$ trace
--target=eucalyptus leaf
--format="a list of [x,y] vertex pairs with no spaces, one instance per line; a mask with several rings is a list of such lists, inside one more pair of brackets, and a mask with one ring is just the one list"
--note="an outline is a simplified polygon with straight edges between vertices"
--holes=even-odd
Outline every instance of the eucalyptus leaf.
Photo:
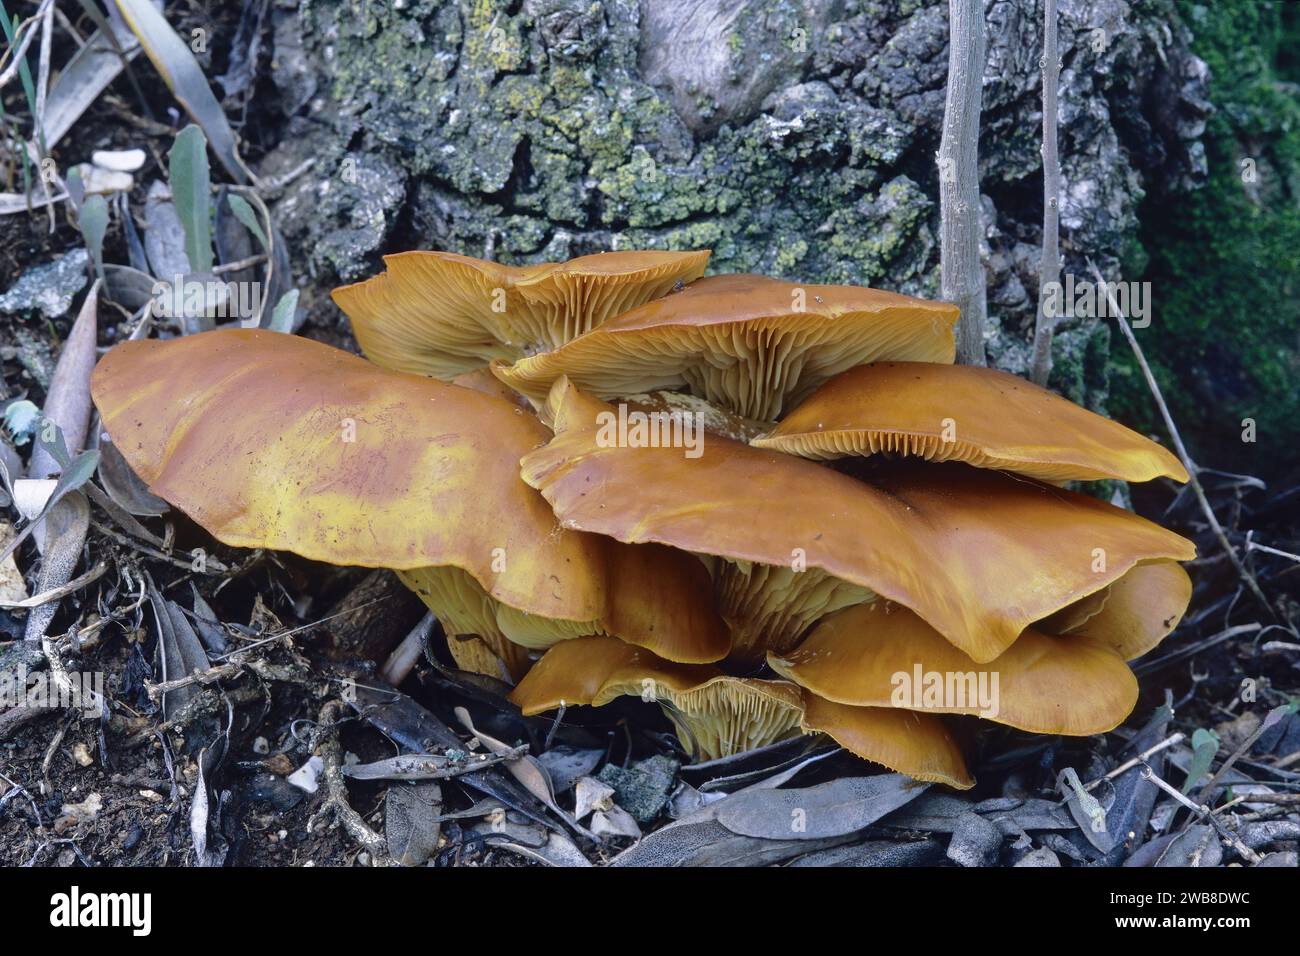
[[249,181],[249,172],[238,155],[235,135],[200,66],[186,41],[180,37],[150,0],[115,0],[117,7],[175,97],[204,131],[215,153],[233,179],[242,184]]
[[808,788],[748,790],[734,795],[717,805],[717,821],[735,834],[777,840],[811,840],[833,838],[858,832],[923,793],[928,785],[897,773],[865,777],[846,777]]
[[95,266],[96,274],[100,279],[104,279],[103,246],[109,219],[108,206],[104,196],[96,194],[87,197],[81,206],[78,222],[82,235]]
[[1195,784],[1203,778],[1208,771],[1220,747],[1220,737],[1213,731],[1202,728],[1196,730],[1191,739],[1193,755],[1181,793],[1188,794]]
[[397,862],[405,866],[421,866],[429,860],[437,846],[440,832],[439,817],[442,805],[441,789],[436,782],[415,785],[401,784],[388,787],[385,799],[385,835],[390,854]]
[[207,156],[207,141],[198,125],[190,124],[177,135],[169,154],[169,180],[173,202],[185,233],[185,251],[194,272],[209,273],[215,263],[211,238],[210,174]]
[[266,326],[269,330],[288,334],[292,332],[293,324],[299,296],[299,292],[296,288],[286,293],[279,301],[274,308]]
[[270,244],[267,236],[261,225],[253,208],[242,196],[232,192],[228,197],[228,205],[235,216],[261,243],[264,249],[269,249]]

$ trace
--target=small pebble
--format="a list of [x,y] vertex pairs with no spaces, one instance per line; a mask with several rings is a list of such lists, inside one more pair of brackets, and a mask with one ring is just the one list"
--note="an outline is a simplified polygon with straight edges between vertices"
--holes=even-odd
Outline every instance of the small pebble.
[[92,162],[94,166],[107,170],[126,173],[137,172],[144,164],[147,157],[143,149],[130,149],[117,151],[99,150],[92,153]]

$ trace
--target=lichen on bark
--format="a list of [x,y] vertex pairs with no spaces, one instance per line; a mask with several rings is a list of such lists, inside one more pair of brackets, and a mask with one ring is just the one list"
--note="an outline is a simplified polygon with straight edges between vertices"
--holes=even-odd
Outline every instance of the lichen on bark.
[[[265,175],[314,157],[317,165],[278,204],[285,231],[304,266],[318,277],[353,280],[380,268],[379,254],[405,248],[442,248],[519,264],[629,247],[712,247],[712,271],[757,271],[812,281],[866,283],[920,295],[938,296],[937,150],[947,66],[947,5],[900,0],[660,0],[653,4],[624,0],[411,0],[389,4],[325,0],[277,0],[273,74],[289,112],[285,142],[262,164]],[[1169,29],[1170,7],[1162,2],[1135,9],[1119,0],[1061,0],[1061,146],[1066,269],[1082,273],[1085,253],[1112,274],[1136,231],[1138,204],[1147,189],[1185,189],[1204,166],[1194,119],[1203,87],[1182,31]],[[1041,17],[1034,0],[989,0],[981,159],[983,233],[989,284],[990,359],[1021,372],[1028,362],[1037,284],[1042,189],[1038,150]],[[1105,365],[1088,359],[1106,341],[1099,321],[1061,329],[1054,384],[1097,407],[1105,392]]]

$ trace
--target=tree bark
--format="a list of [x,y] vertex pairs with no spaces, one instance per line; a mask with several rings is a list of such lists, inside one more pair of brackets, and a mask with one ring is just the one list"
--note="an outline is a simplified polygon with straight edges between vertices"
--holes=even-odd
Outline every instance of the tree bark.
[[949,68],[939,160],[940,175],[941,287],[943,298],[957,305],[961,311],[957,327],[957,362],[964,364],[986,366],[984,335],[987,313],[985,280],[980,253],[980,212],[978,150],[983,75],[986,58],[986,40],[982,0],[950,0]]
[[1040,266],[1040,282],[1031,375],[1035,383],[1046,387],[1052,367],[1052,342],[1058,316],[1046,314],[1047,291],[1060,279],[1059,227],[1060,170],[1057,140],[1057,106],[1060,65],[1057,38],[1057,0],[1044,0],[1044,50],[1042,66],[1043,100],[1043,138],[1042,149],[1044,185],[1043,248]]

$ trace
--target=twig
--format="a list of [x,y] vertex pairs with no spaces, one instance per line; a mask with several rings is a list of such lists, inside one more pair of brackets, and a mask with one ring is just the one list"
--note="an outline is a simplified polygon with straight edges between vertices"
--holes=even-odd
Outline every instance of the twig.
[[101,562],[92,569],[63,585],[19,601],[0,600],[0,608],[15,609],[28,609],[37,607],[51,602],[55,602],[103,576],[108,568],[107,562]]
[[336,724],[344,705],[342,701],[332,700],[322,708],[313,737],[313,749],[322,759],[324,766],[322,774],[326,788],[325,802],[309,819],[306,826],[307,834],[312,834],[319,819],[330,816],[370,853],[372,864],[383,866],[391,864],[385,839],[369,827],[348,801],[345,781],[342,772],[341,748]]
[[1199,794],[1199,799],[1203,802],[1207,802],[1213,790],[1220,780],[1236,761],[1242,757],[1268,729],[1275,725],[1276,720],[1270,721],[1267,716],[1220,767],[1202,789]]
[[1150,766],[1145,764],[1141,777],[1153,783],[1172,797],[1179,803],[1193,811],[1197,817],[1208,820],[1223,840],[1233,846],[1242,858],[1253,864],[1257,864],[1261,858],[1218,820],[1206,805],[1198,805],[1156,774]]
[[957,362],[980,366],[987,365],[984,340],[987,311],[985,278],[980,255],[980,207],[978,154],[982,85],[986,54],[983,0],[949,0],[949,55],[944,117],[939,154],[940,188],[941,297],[957,305],[960,313],[957,326]]
[[1099,288],[1105,288],[1109,306],[1138,363],[1144,378],[1151,392],[1178,455],[1189,475],[1189,483],[1216,537],[1246,586],[1272,616],[1274,611],[1255,578],[1244,566],[1212,509],[1197,476],[1199,469],[1188,453],[1153,374],[1125,316],[1118,306],[1111,289],[1106,283],[1095,264],[1089,258],[1088,265]]
[[[22,39],[13,55],[13,61],[0,74],[0,89],[10,82],[18,73],[24,60],[25,55],[35,37],[37,32],[35,28],[48,7],[52,4],[53,0],[45,0],[41,8],[31,17],[20,25],[15,34],[17,40],[17,33],[25,33]],[[1,63],[5,58],[0,58]]]
[[260,253],[239,260],[215,266],[211,271],[214,275],[218,275],[230,272],[234,272],[254,266],[266,260],[266,254]]
[[407,677],[423,652],[436,621],[432,612],[427,612],[393,652],[389,656],[380,672],[380,676],[391,686],[396,687]]
[[1103,776],[1092,781],[1084,786],[1085,791],[1090,791],[1107,780],[1114,779],[1133,767],[1146,763],[1147,759],[1155,754],[1184,740],[1186,735],[1181,732],[1176,733],[1122,764]]
[[1044,0],[1044,48],[1042,68],[1042,155],[1044,179],[1043,244],[1040,266],[1039,296],[1035,327],[1034,350],[1031,369],[1031,379],[1041,386],[1046,386],[1052,367],[1052,343],[1057,320],[1056,315],[1048,315],[1046,309],[1047,291],[1060,280],[1059,223],[1060,169],[1057,138],[1058,88],[1060,67],[1057,37],[1057,0]]

